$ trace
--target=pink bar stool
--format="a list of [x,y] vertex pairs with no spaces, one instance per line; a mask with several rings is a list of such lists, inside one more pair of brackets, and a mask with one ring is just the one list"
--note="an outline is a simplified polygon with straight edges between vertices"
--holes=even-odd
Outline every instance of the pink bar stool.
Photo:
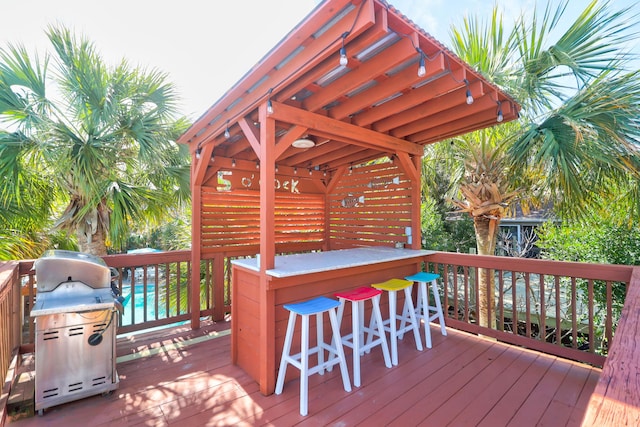
[[[353,349],[353,354],[354,386],[359,387],[361,383],[360,358],[365,352],[369,353],[371,349],[377,346],[381,346],[386,367],[390,368],[392,367],[380,309],[380,302],[382,291],[369,287],[361,287],[354,290],[345,291],[334,294],[340,301],[340,305],[338,309],[338,324],[341,325],[345,306],[347,302],[351,302],[352,310],[352,333],[342,336],[342,344]],[[368,327],[365,326],[364,312],[365,310],[365,301],[371,301],[372,305],[371,321]],[[365,345],[364,335],[366,331],[368,339]],[[373,328],[374,322],[377,327]]]
[[[418,282],[419,286],[418,291],[418,302],[416,310],[417,315],[423,318],[425,329],[425,340],[427,348],[431,348],[432,344],[430,326],[430,322],[438,319],[442,335],[445,336],[447,335],[441,302],[437,287],[437,279],[441,277],[439,274],[424,272],[419,272],[413,275],[405,277],[406,280]],[[435,306],[429,305],[429,298],[427,285],[430,281],[430,287]]]
[[[370,285],[374,288],[388,293],[389,303],[389,319],[384,321],[385,330],[390,332],[391,356],[393,365],[398,365],[397,341],[402,338],[405,332],[413,330],[417,350],[422,351],[423,349],[419,331],[419,323],[416,317],[415,308],[413,303],[412,294],[413,282],[408,280],[398,279],[390,279],[385,282]],[[401,314],[397,313],[397,291],[404,291],[405,298],[403,308]],[[401,321],[401,325],[398,330],[397,321]]]
[[[321,375],[335,364],[339,364],[344,388],[346,392],[351,392],[351,387],[335,309],[341,304],[336,300],[321,296],[305,301],[282,306],[290,312],[281,361],[274,394],[282,394],[287,366],[290,364],[300,370],[300,414],[304,416],[308,415],[308,377],[316,373]],[[290,353],[297,315],[301,316],[301,352],[293,355]],[[324,342],[323,323],[323,313],[328,313],[332,329],[333,345]],[[317,345],[309,349],[309,319],[311,315],[316,315]],[[309,366],[309,356],[317,353],[318,364],[312,367]],[[329,352],[329,356],[325,361],[324,354],[325,350]],[[330,357],[334,354],[338,357]]]

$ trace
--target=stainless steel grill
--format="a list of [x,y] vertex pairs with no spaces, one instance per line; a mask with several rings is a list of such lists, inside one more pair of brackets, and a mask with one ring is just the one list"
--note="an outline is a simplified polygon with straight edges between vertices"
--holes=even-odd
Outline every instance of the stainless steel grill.
[[34,262],[37,284],[36,302],[31,312],[36,324],[35,339],[35,408],[41,416],[46,408],[97,394],[111,392],[118,387],[119,380],[116,369],[116,334],[118,318],[117,311],[118,302],[111,288],[111,271],[102,259],[88,254],[68,251],[49,251]]

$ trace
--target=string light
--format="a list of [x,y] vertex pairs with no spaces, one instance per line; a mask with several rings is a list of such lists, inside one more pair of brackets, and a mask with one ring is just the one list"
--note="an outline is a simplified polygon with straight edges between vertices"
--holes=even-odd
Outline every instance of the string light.
[[339,51],[340,55],[340,60],[339,62],[341,66],[346,66],[348,63],[348,59],[346,54],[345,41],[346,38],[349,34],[349,32],[346,32],[342,34],[342,46]]
[[195,152],[196,156],[196,159],[200,159],[202,150],[202,148],[198,146]]
[[310,168],[308,169],[309,175],[312,175],[312,169]]
[[425,55],[423,51],[418,47],[416,47],[416,51],[420,54],[418,71],[417,73],[418,77],[424,77],[426,74]]
[[498,106],[497,113],[497,122],[501,122],[504,120],[503,113],[501,107],[501,101],[497,101]]
[[226,128],[224,134],[225,138],[228,139],[230,138],[229,123],[228,119],[227,121]]
[[294,174],[297,174],[297,167],[294,167],[294,172],[293,170]]
[[232,165],[231,163],[232,167],[236,167],[236,162],[234,158],[232,160]]
[[349,167],[349,173],[350,175],[353,171],[353,168],[352,163]]
[[267,112],[268,114],[272,114],[273,112],[273,107],[271,99],[271,95],[273,90],[273,88],[270,88],[268,92],[267,107]]
[[260,163],[258,162],[256,162],[256,169],[259,169],[260,167]]
[[466,103],[469,105],[473,104],[474,100],[473,96],[472,96],[470,88],[470,84],[468,80],[464,78],[464,82],[466,86]]

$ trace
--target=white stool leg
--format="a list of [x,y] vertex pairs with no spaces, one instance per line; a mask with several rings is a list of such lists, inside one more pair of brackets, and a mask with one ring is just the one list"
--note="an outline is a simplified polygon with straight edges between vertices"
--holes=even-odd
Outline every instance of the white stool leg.
[[286,332],[284,345],[282,354],[278,376],[275,390],[275,394],[280,395],[282,392],[285,378],[286,374],[286,369],[288,365],[290,358],[290,351],[295,325],[296,313],[290,312],[288,324]]
[[[372,308],[372,318],[374,318],[382,343],[381,344],[386,367],[391,369],[392,365],[390,358],[388,347],[387,345],[386,334],[384,330],[380,307],[380,303],[381,295],[376,295],[372,300],[373,307]],[[373,322],[371,322],[371,329],[373,329]],[[368,336],[371,337],[372,333]]]
[[340,367],[344,390],[351,393],[351,386],[348,372],[346,362],[345,356],[343,348],[339,329],[337,321],[337,317],[335,309],[331,309],[329,312],[329,316],[333,334],[334,339],[336,344],[335,349],[338,354]]
[[433,295],[435,302],[437,313],[437,317],[439,321],[442,335],[445,336],[447,335],[441,302],[437,287],[437,283],[434,279],[431,283],[431,287]]
[[362,307],[359,301],[354,301],[352,304],[352,332],[353,354],[354,387],[360,387],[361,382],[360,373],[360,348],[362,347],[360,326],[361,312]]
[[424,322],[425,332],[425,344],[427,348],[432,348],[432,344],[430,326],[430,314],[426,282],[418,282],[419,286],[418,296],[419,300],[419,304],[424,308],[421,314],[421,317]]
[[[317,355],[319,369],[318,373],[323,376],[326,368],[324,361],[324,342],[323,319],[323,313],[317,313],[316,316],[316,325],[317,339],[318,357]],[[331,356],[329,353],[329,357]]]
[[[347,301],[343,298],[338,298],[341,304],[338,306],[337,315],[338,328],[340,330],[342,322],[344,310]],[[327,364],[326,371],[330,373],[333,369],[333,364]],[[332,334],[331,347],[335,348],[336,346],[335,340]],[[333,360],[338,356],[334,354],[329,354],[329,361]]]
[[308,389],[309,367],[309,315],[302,315],[301,340],[301,359],[300,388],[300,414],[304,416],[308,415]]
[[398,338],[397,334],[396,315],[396,302],[397,300],[396,295],[396,291],[388,291],[389,307],[389,324],[390,334],[391,356],[392,363],[395,367],[398,365],[397,342]]
[[412,324],[412,328],[416,344],[416,348],[420,351],[424,350],[423,349],[419,331],[419,324],[416,318],[415,309],[413,305],[411,291],[412,293],[412,285],[404,289],[405,297],[405,304],[407,307]]
[[363,356],[365,352],[361,349],[365,346],[365,327],[364,329],[365,321],[365,300],[361,301],[358,301],[359,309],[359,317],[358,330],[360,334],[359,345],[360,349],[360,356]]

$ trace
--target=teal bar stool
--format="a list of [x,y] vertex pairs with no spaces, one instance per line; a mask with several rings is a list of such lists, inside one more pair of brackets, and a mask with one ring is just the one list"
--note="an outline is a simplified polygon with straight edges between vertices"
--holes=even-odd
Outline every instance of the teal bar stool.
[[[430,326],[430,322],[438,319],[442,335],[446,336],[447,334],[443,312],[436,280],[440,278],[439,274],[424,272],[419,272],[413,275],[405,277],[406,280],[418,283],[418,291],[416,313],[423,319],[425,328],[425,340],[427,348],[431,348],[432,344]],[[435,306],[429,305],[429,299],[427,283],[430,283],[430,287]]]
[[[422,351],[423,349],[419,331],[419,323],[417,320],[412,295],[413,281],[394,278],[381,283],[373,284],[371,286],[376,289],[387,292],[389,303],[389,318],[384,321],[385,330],[390,333],[390,337],[391,357],[393,366],[398,365],[398,356],[397,341],[402,338],[405,332],[413,331],[417,350]],[[397,292],[404,291],[404,304],[401,312],[397,313]],[[396,327],[398,321],[402,322],[400,328]],[[376,323],[372,321],[372,329]]]
[[[316,373],[322,374],[334,365],[339,363],[344,389],[347,393],[351,391],[351,386],[341,339],[336,310],[340,303],[336,300],[325,297],[318,297],[306,301],[284,305],[283,307],[290,312],[283,350],[275,391],[277,395],[282,394],[286,372],[289,363],[300,370],[300,414],[304,416],[308,415],[308,377]],[[290,354],[297,316],[301,316],[301,352],[296,354]],[[317,343],[315,347],[309,348],[309,319],[312,315],[316,316]],[[332,330],[332,344],[324,343],[323,322],[323,314],[328,312]],[[309,366],[309,356],[317,353],[318,364],[312,367]],[[326,350],[329,354],[325,360],[324,354]]]

